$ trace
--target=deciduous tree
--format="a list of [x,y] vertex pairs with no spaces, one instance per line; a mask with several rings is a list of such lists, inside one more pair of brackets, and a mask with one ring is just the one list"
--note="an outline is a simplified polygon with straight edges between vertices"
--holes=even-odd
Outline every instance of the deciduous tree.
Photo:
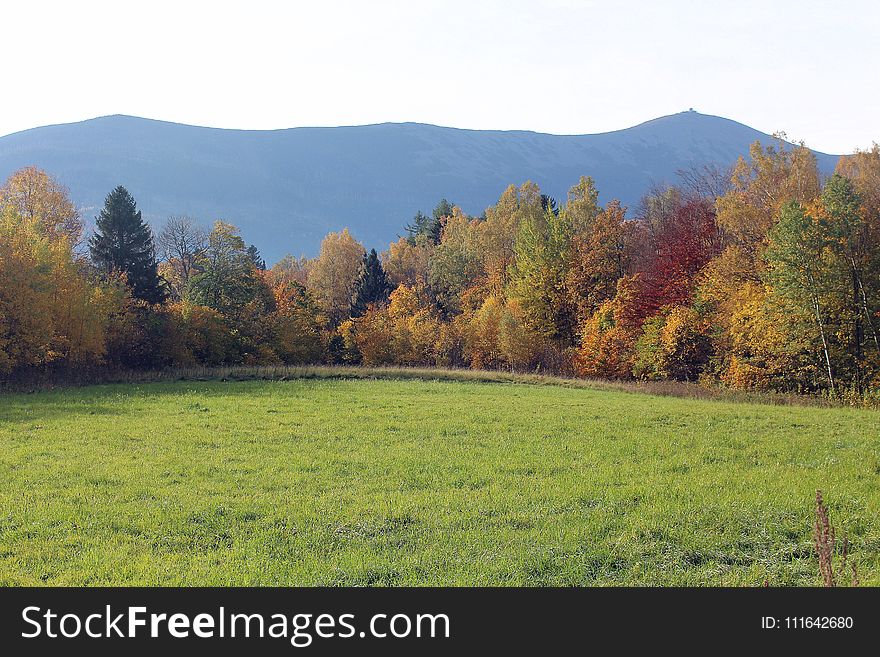
[[172,298],[179,301],[183,299],[188,289],[190,280],[197,271],[197,267],[207,245],[207,231],[193,218],[186,216],[170,216],[159,232],[156,241],[160,258],[166,266],[166,281],[168,281]]
[[308,287],[332,326],[336,326],[349,316],[357,285],[363,266],[364,248],[349,232],[347,228],[341,232],[328,234],[322,242],[319,255],[309,273]]
[[430,262],[434,251],[435,245],[424,237],[419,237],[413,240],[402,238],[390,244],[388,250],[383,254],[382,261],[390,283],[395,288],[402,284],[412,287],[427,287],[429,283]]
[[77,245],[82,235],[83,223],[76,205],[70,200],[68,190],[49,174],[35,167],[30,166],[13,173],[0,188],[0,208],[9,207],[20,219],[33,222],[50,236],[67,238],[73,246]]
[[453,212],[444,225],[441,242],[434,251],[430,261],[429,279],[430,285],[446,314],[455,314],[461,311],[461,295],[480,279],[485,277],[479,232],[480,222],[465,215],[458,207]]
[[566,285],[570,300],[577,308],[578,318],[582,321],[596,311],[601,304],[615,295],[618,280],[631,272],[633,251],[632,238],[635,227],[625,219],[626,209],[614,199],[600,212],[573,238],[571,248],[571,265],[567,278]]

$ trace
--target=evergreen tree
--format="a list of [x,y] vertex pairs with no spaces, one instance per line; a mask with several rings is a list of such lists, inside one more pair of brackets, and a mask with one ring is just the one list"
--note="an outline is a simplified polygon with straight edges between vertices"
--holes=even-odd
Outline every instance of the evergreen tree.
[[418,211],[409,224],[403,229],[407,232],[410,243],[414,243],[418,236],[428,233],[431,220],[429,217],[420,211]]
[[254,245],[250,245],[247,249],[247,253],[254,266],[257,270],[264,271],[266,270],[266,262],[262,257],[260,253],[258,248]]
[[440,244],[443,223],[443,219],[452,216],[454,206],[447,199],[443,198],[434,209],[432,213],[432,220],[430,224],[429,229],[426,234],[434,244]]
[[390,292],[390,285],[383,267],[375,249],[371,249],[369,253],[364,253],[362,271],[357,283],[351,311],[351,317],[360,317],[365,313],[369,304],[377,304],[386,302]]
[[556,199],[546,194],[541,194],[541,203],[542,209],[546,212],[551,212],[556,215],[560,214],[559,213],[559,208]]
[[114,274],[124,275],[133,297],[151,303],[158,303],[164,300],[165,292],[157,272],[157,265],[152,232],[144,221],[133,197],[124,187],[118,186],[106,197],[104,206],[96,220],[96,231],[90,242],[91,257],[96,266],[107,275]]
[[424,236],[433,244],[439,244],[441,237],[443,223],[443,219],[452,215],[453,211],[453,204],[443,197],[434,209],[430,217],[419,211],[416,214],[411,222],[405,227],[410,243],[414,244],[419,236]]
[[441,218],[451,216],[453,210],[454,204],[450,202],[445,198],[442,198],[435,207],[432,213],[432,217],[435,221],[439,221]]

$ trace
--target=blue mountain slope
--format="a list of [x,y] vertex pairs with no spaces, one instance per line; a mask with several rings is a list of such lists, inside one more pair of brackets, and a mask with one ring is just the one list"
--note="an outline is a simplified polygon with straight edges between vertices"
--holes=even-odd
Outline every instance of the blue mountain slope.
[[[196,127],[125,116],[109,116],[77,123],[42,127],[0,137],[0,180],[21,167],[33,164],[50,172],[67,185],[87,220],[93,219],[107,192],[120,183],[132,191],[147,219],[158,225],[168,214],[191,214],[207,223],[220,217],[239,225],[248,241],[257,244],[270,262],[289,252],[315,254],[323,235],[346,226],[369,247],[385,248],[419,208],[427,212],[444,195],[475,215],[494,202],[507,185],[534,179],[544,192],[561,199],[582,174],[595,178],[603,202],[615,198],[632,207],[653,183],[675,182],[677,170],[708,163],[731,164],[757,139],[769,144],[770,136],[728,119],[686,111],[606,134],[562,136],[522,131],[474,131],[410,123],[328,128],[299,128],[270,131],[244,131]],[[831,172],[838,157],[817,153],[821,170]]]

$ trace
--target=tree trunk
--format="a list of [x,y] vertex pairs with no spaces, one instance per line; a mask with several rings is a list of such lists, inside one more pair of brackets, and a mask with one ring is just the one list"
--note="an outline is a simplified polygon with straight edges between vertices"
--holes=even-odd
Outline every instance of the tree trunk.
[[866,320],[871,331],[872,337],[875,344],[875,348],[880,352],[880,339],[878,339],[878,333],[869,310],[867,300],[867,296],[862,281],[861,276],[857,275],[857,279],[860,297],[860,302],[861,310],[864,314]]
[[862,393],[862,378],[861,374],[862,356],[863,326],[862,321],[861,306],[859,294],[859,278],[857,269],[854,260],[852,260],[851,274],[852,276],[852,307],[854,315],[853,317],[852,338],[852,352],[855,370],[857,390]]
[[811,294],[813,302],[817,324],[819,328],[827,370],[828,377],[831,391],[835,393],[835,386],[829,352],[828,344],[821,316],[819,300],[818,296],[815,291],[815,284],[812,274],[809,274],[809,279],[811,286]]

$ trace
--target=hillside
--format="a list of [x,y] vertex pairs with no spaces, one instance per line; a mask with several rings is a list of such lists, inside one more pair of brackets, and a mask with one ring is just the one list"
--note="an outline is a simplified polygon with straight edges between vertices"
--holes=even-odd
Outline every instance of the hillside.
[[[0,137],[0,180],[22,166],[33,165],[46,169],[67,185],[87,220],[92,220],[107,191],[122,183],[133,193],[148,220],[159,224],[168,214],[189,214],[207,222],[220,217],[240,225],[246,238],[259,246],[270,263],[287,252],[314,254],[324,233],[347,226],[368,246],[385,248],[418,209],[429,211],[440,197],[447,197],[475,215],[496,200],[506,185],[534,179],[545,192],[561,199],[581,174],[595,177],[603,202],[615,197],[632,207],[653,183],[675,182],[677,170],[705,163],[730,164],[756,140],[768,141],[770,136],[733,121],[690,111],[659,118],[628,129],[599,134],[561,136],[522,131],[476,131],[409,123],[345,127],[250,131],[197,127],[126,116],[109,116],[76,123],[42,127]],[[837,156],[817,153],[822,171],[831,172]]]

